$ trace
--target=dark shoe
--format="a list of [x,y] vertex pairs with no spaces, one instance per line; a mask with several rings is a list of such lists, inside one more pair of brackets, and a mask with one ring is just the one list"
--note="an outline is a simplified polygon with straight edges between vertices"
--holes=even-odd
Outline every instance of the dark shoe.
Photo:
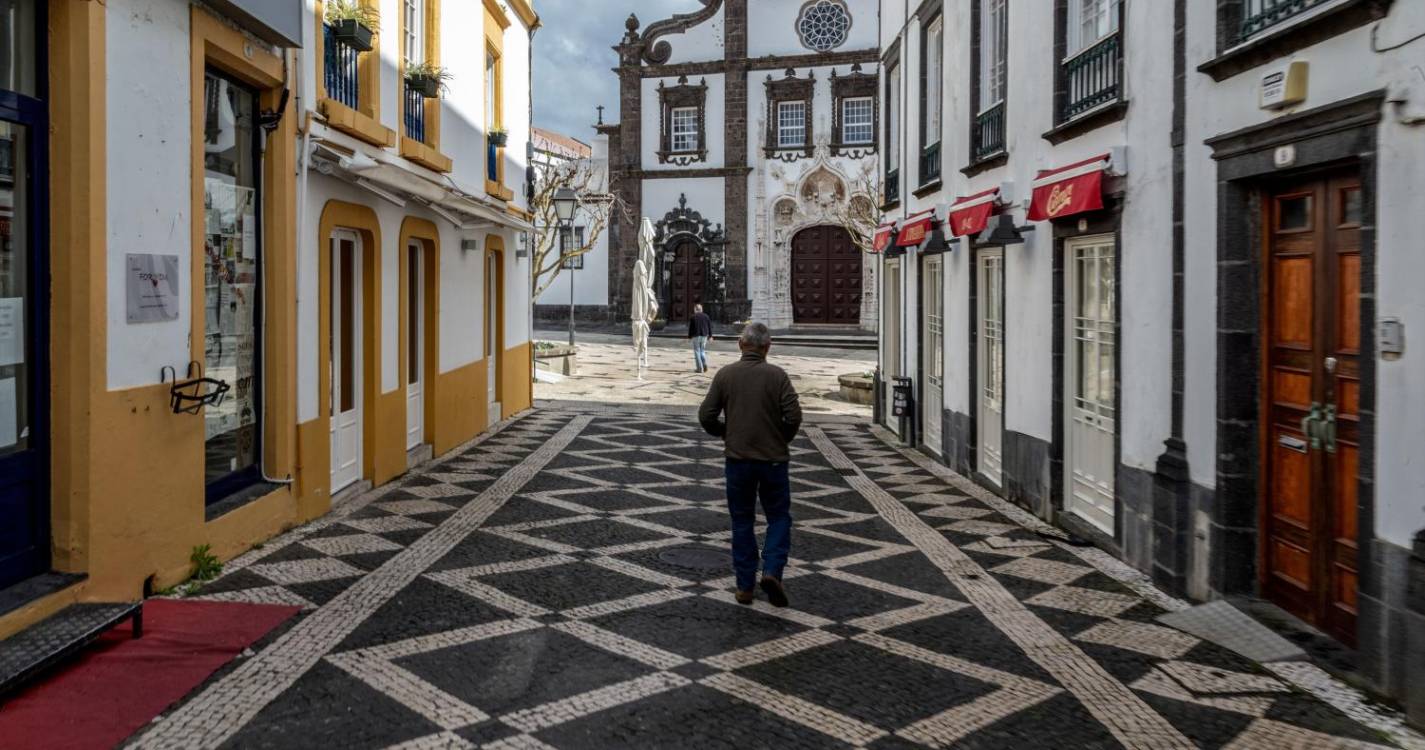
[[736,601],[740,604],[745,605],[750,605],[754,602],[755,594],[753,590],[737,590],[735,594]]
[[768,597],[769,602],[774,606],[779,607],[786,607],[789,603],[786,593],[779,579],[768,576],[764,576],[761,581],[761,587]]

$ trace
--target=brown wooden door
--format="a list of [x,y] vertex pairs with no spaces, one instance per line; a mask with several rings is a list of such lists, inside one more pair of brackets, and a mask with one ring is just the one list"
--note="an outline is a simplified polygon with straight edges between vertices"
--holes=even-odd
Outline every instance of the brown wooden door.
[[1292,184],[1265,196],[1266,283],[1264,408],[1263,465],[1265,491],[1263,588],[1268,598],[1348,645],[1355,644],[1357,576],[1357,476],[1359,443],[1360,243],[1363,203],[1359,179],[1354,174]]
[[794,323],[858,325],[862,291],[861,253],[845,230],[839,227],[824,226],[805,229],[794,236],[792,244],[792,278]]
[[669,276],[669,302],[668,321],[686,321],[691,317],[694,305],[704,302],[705,267],[702,249],[696,242],[683,241],[676,246]]

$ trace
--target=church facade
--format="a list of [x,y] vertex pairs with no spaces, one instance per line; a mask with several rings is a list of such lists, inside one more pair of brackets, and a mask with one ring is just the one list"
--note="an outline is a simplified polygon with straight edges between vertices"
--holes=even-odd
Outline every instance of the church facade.
[[685,321],[695,304],[702,304],[715,319],[726,324],[755,318],[776,329],[807,326],[835,326],[876,330],[874,266],[846,225],[846,216],[874,205],[879,83],[878,6],[870,0],[813,0],[803,3],[762,3],[749,8],[749,0],[704,0],[702,9],[645,25],[631,15],[619,45],[620,123],[598,128],[607,139],[612,190],[626,207],[612,227],[608,270],[608,318],[628,321],[632,269],[638,253],[637,232],[642,216],[654,221],[660,320]]

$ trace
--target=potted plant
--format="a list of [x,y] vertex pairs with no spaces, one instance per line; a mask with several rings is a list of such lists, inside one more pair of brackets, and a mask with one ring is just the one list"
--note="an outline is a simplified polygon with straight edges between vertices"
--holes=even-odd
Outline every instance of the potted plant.
[[332,28],[333,38],[361,52],[370,52],[373,48],[372,43],[373,35],[379,28],[379,15],[376,9],[362,4],[361,0],[328,0],[324,8],[325,21]]
[[504,127],[494,126],[488,132],[488,136],[489,144],[494,147],[501,148],[505,147],[508,141],[508,132]]
[[406,68],[405,75],[406,85],[426,98],[437,98],[443,90],[447,89],[447,82],[453,78],[452,74],[445,68],[425,62],[420,62]]

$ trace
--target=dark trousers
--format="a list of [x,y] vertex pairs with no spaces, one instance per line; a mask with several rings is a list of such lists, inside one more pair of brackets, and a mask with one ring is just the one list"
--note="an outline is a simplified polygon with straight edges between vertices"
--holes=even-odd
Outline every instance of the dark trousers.
[[755,533],[756,507],[759,498],[768,524],[762,556],[763,575],[781,579],[788,555],[791,529],[789,467],[787,462],[773,463],[727,459],[725,471],[728,503],[732,528],[732,554],[738,590],[751,591],[756,583],[759,555]]

